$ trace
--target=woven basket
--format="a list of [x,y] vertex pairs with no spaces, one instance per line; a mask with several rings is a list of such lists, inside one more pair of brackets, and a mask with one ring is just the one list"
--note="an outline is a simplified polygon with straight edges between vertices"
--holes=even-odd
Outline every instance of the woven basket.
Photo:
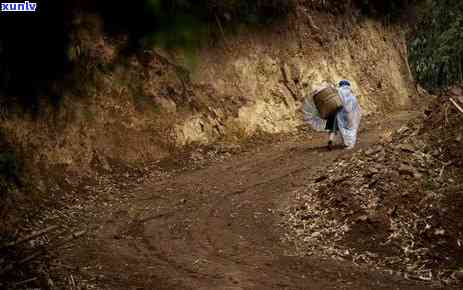
[[339,96],[337,90],[331,86],[327,86],[314,93],[313,98],[314,102],[318,109],[320,113],[320,118],[326,119],[337,111],[342,107],[342,102]]

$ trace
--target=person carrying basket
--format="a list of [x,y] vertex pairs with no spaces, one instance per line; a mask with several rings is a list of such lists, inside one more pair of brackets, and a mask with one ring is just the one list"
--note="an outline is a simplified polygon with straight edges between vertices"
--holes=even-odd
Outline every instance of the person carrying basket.
[[361,109],[357,99],[353,92],[349,81],[343,80],[338,83],[338,89],[332,85],[326,84],[317,90],[309,97],[305,99],[303,107],[304,121],[312,126],[315,130],[329,132],[328,150],[333,148],[336,134],[340,134],[341,138],[346,149],[353,149],[357,141],[357,137],[361,119]]

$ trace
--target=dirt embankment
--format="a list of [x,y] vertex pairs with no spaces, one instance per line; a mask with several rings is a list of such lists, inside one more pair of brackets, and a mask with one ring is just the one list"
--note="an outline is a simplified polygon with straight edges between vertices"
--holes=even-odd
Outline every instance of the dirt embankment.
[[[343,78],[350,79],[366,113],[388,112],[412,104],[413,87],[406,60],[405,41],[399,26],[386,26],[365,18],[353,19],[349,17],[300,9],[297,16],[291,16],[288,22],[256,30],[247,30],[236,36],[227,35],[215,46],[198,51],[196,68],[190,70],[180,53],[167,53],[157,50],[121,61],[118,51],[124,41],[105,36],[99,18],[88,14],[79,19],[81,26],[73,35],[75,52],[87,64],[80,74],[82,81],[82,89],[65,94],[58,110],[44,103],[41,117],[34,119],[11,117],[2,122],[1,126],[10,141],[22,152],[33,175],[44,177],[42,173],[54,168],[60,171],[64,169],[80,174],[92,173],[97,168],[110,172],[115,163],[140,163],[166,157],[179,146],[194,142],[209,143],[220,139],[233,143],[261,131],[272,133],[292,131],[302,121],[297,112],[301,98],[322,80],[336,81]],[[46,181],[40,188],[47,188]]]

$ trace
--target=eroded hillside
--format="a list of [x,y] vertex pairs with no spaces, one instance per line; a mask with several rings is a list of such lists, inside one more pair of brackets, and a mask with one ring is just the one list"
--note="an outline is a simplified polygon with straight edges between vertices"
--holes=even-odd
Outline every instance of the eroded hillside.
[[135,164],[159,159],[170,155],[177,147],[195,142],[208,143],[216,141],[237,142],[257,132],[275,133],[293,131],[302,122],[298,110],[301,99],[323,80],[334,81],[345,78],[351,80],[366,113],[385,113],[413,105],[415,92],[407,63],[407,50],[401,26],[383,24],[363,17],[355,18],[321,12],[310,12],[301,8],[297,15],[284,22],[258,30],[248,29],[237,35],[225,35],[217,45],[199,51],[196,65],[191,69],[182,53],[168,52],[158,49],[121,61],[117,52],[125,41],[104,35],[101,19],[94,15],[84,15],[79,18],[79,25],[73,35],[73,51],[85,65],[75,74],[83,79],[79,90],[67,91],[59,105],[59,110],[44,102],[41,116],[32,119],[15,115],[5,119],[1,126],[10,142],[22,151],[33,176],[42,176],[43,169],[62,168],[82,174],[91,172],[96,168],[111,169],[111,163],[118,162]]

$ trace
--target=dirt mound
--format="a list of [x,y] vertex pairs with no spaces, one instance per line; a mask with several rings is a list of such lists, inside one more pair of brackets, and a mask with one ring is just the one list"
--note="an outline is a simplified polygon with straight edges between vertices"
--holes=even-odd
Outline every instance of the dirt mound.
[[[449,100],[449,94],[437,98],[422,117],[397,130],[390,140],[354,154],[351,158],[337,160],[324,174],[317,177],[301,191],[296,193],[298,197],[297,205],[290,209],[287,222],[291,230],[287,238],[296,245],[297,253],[301,255],[318,255],[334,257],[341,260],[345,259],[402,274],[407,278],[446,284],[459,282],[463,275],[463,214],[460,209],[463,205],[463,172],[462,121],[463,116]],[[454,95],[453,100],[460,99]]]

